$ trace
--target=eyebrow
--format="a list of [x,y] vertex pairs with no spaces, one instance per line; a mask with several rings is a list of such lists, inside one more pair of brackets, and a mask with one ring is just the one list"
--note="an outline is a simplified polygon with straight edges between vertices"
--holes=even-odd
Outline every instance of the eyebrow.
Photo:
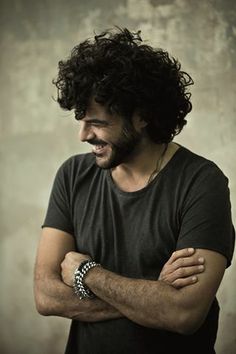
[[92,119],[81,120],[87,123],[96,123],[106,125],[110,125],[108,124],[110,123],[105,120],[100,119],[96,118],[90,118]]

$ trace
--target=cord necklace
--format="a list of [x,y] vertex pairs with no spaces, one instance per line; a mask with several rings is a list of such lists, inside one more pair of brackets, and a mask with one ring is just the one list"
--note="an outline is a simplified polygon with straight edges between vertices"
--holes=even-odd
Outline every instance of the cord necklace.
[[150,184],[153,179],[158,175],[161,169],[164,157],[168,148],[168,143],[166,143],[163,150],[161,154],[157,160],[155,169],[154,170],[151,174],[148,180],[146,185]]

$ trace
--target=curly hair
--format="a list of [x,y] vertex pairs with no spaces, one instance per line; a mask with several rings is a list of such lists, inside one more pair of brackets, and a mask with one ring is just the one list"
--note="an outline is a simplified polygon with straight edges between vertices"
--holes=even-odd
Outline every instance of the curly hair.
[[127,29],[118,28],[119,31],[107,30],[91,39],[86,40],[73,48],[70,56],[67,60],[59,61],[59,68],[58,77],[52,81],[58,89],[57,101],[63,109],[70,110],[75,109],[75,118],[79,120],[84,117],[91,98],[94,98],[96,102],[107,108],[108,112],[120,114],[124,119],[131,120],[134,112],[138,112],[143,119],[148,123],[146,128],[150,139],[157,143],[166,143],[172,141],[174,136],[180,133],[186,123],[185,117],[193,109],[190,101],[191,93],[187,92],[187,87],[193,84],[193,80],[187,73],[180,70],[181,66],[179,62],[162,49],[156,49],[143,43],[139,32],[131,32]]

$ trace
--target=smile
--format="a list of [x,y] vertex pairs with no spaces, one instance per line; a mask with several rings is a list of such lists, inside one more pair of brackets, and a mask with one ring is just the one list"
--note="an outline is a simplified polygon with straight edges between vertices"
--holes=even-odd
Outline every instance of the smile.
[[107,144],[97,144],[99,145],[94,145],[93,150],[92,148],[93,153],[98,154],[103,154],[106,150]]

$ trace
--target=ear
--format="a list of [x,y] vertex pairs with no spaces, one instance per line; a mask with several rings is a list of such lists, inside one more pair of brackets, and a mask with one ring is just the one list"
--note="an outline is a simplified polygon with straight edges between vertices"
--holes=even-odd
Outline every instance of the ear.
[[136,113],[133,115],[132,122],[133,120],[133,125],[137,131],[139,131],[146,127],[148,123],[139,115],[141,114]]

